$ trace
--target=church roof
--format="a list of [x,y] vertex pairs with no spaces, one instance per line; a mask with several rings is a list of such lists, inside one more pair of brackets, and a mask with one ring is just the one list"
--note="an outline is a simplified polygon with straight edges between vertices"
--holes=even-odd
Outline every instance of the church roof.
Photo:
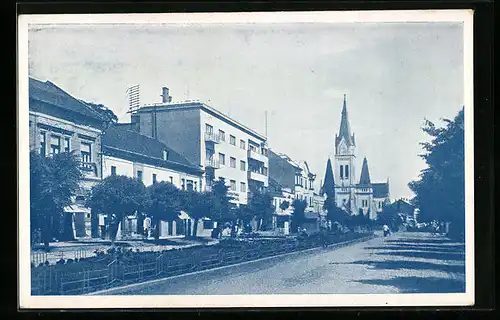
[[329,160],[328,158],[325,174],[324,182],[322,186],[321,185],[321,190],[320,195],[328,194],[326,195],[334,198],[335,194],[335,185],[333,172],[331,162],[330,158]]
[[372,183],[373,195],[373,197],[378,198],[384,198],[388,196],[389,194],[389,184],[387,183]]
[[349,124],[346,105],[346,95],[344,95],[344,99],[341,117],[341,122],[338,136],[336,136],[336,140],[335,142],[337,147],[342,139],[343,138],[344,138],[347,144],[347,146],[354,146],[355,142],[354,135],[351,134],[350,124]]
[[359,184],[361,186],[366,186],[371,184],[368,166],[366,156],[363,161],[363,163],[360,177]]

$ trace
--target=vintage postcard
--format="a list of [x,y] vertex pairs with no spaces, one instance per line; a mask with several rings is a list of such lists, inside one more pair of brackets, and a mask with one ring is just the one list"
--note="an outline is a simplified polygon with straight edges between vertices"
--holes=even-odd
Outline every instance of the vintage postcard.
[[19,303],[21,308],[278,307],[403,306],[469,306],[474,304],[473,120],[472,11],[416,11],[67,15],[23,15],[19,17],[18,127],[19,131]]

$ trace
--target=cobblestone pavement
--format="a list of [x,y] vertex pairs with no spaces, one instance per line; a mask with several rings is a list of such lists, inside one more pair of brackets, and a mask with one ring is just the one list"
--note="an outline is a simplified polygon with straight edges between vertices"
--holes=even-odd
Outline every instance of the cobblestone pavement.
[[441,293],[465,291],[465,264],[464,245],[450,240],[441,236],[424,233],[397,233],[386,238],[381,237],[337,249],[333,248],[321,249],[214,270],[141,284],[126,288],[118,288],[105,293],[109,295],[182,294],[306,294],[319,293],[323,294],[374,293],[386,294],[393,293]]

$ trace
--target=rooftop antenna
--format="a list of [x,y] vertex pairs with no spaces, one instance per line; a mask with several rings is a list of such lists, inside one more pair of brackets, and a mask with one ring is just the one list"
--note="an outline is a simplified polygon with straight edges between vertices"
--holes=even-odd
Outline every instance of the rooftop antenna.
[[140,85],[135,85],[128,88],[127,88],[126,92],[128,96],[129,109],[127,113],[131,113],[138,109],[140,105]]

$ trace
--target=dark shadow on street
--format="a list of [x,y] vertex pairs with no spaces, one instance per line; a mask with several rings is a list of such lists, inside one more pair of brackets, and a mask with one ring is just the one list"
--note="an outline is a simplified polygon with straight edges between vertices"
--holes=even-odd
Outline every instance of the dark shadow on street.
[[462,253],[439,252],[433,251],[435,252],[415,251],[401,251],[393,252],[390,251],[386,252],[379,252],[374,254],[380,255],[399,256],[415,258],[433,259],[440,260],[461,261],[465,261],[465,255]]
[[387,240],[384,242],[390,243],[401,244],[405,243],[412,244],[442,244],[453,243],[455,244],[460,242],[453,240],[445,238],[437,239],[426,239],[410,238],[406,238],[408,239],[394,240]]
[[401,250],[405,251],[410,250],[425,251],[448,252],[464,252],[465,247],[462,245],[439,246],[435,245],[402,245],[404,244],[398,245],[391,245],[393,244],[385,246],[376,246],[366,247],[363,249],[376,250],[390,250],[401,251]]
[[401,269],[424,270],[433,270],[446,272],[453,273],[460,273],[465,274],[465,265],[438,264],[434,263],[418,261],[396,260],[379,261],[369,260],[359,260],[357,261],[349,263],[351,264],[368,265],[376,269],[385,269],[394,270]]
[[433,277],[428,277],[424,278],[411,276],[413,277],[397,277],[389,279],[378,279],[356,280],[355,282],[366,284],[397,287],[402,293],[456,293],[465,292],[465,282],[458,280]]

